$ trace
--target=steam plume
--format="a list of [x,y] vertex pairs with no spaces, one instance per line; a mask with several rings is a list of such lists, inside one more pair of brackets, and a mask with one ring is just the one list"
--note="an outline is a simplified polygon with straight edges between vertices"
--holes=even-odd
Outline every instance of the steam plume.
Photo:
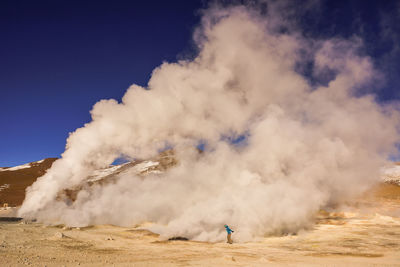
[[[362,92],[381,76],[373,67],[369,58],[359,52],[362,42],[357,39],[310,40],[293,31],[284,33],[278,31],[276,17],[262,17],[252,10],[241,6],[223,9],[211,8],[204,13],[200,26],[194,34],[200,52],[195,59],[163,64],[154,70],[147,89],[132,84],[119,104],[116,100],[101,100],[91,109],[92,121],[70,135],[62,158],[54,163],[51,169],[27,190],[27,195],[19,214],[50,223],[63,223],[73,226],[108,223],[120,225],[130,225],[153,221],[152,229],[166,237],[177,235],[197,240],[217,241],[224,238],[223,225],[227,223],[238,230],[236,238],[243,241],[278,232],[298,230],[310,224],[313,215],[321,207],[347,198],[363,191],[377,180],[380,168],[399,140],[398,129],[399,116],[394,107],[377,104],[373,95]],[[107,166],[122,154],[130,158],[148,158],[156,155],[168,145],[173,147],[179,164],[165,173],[150,175],[143,179],[132,173],[120,174],[118,182],[81,191],[74,203],[68,204],[55,199],[59,191],[80,184],[93,170]],[[301,74],[307,62],[313,62],[312,74],[305,76]],[[205,153],[197,154],[196,147],[201,142],[205,143]],[[230,141],[245,136],[241,143]]]

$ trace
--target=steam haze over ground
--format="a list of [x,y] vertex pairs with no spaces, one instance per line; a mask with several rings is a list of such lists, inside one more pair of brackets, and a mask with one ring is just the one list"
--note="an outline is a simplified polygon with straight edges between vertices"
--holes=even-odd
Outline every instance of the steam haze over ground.
[[[26,198],[19,212],[20,216],[34,218],[46,223],[61,223],[71,226],[83,226],[95,224],[112,224],[126,226],[151,222],[150,229],[163,237],[182,236],[201,241],[220,241],[226,237],[221,225],[228,224],[237,230],[236,241],[248,241],[270,234],[294,232],[309,227],[315,214],[320,208],[341,202],[358,195],[379,181],[380,169],[391,155],[396,153],[396,145],[399,141],[399,114],[394,104],[378,104],[372,91],[384,75],[375,69],[370,58],[362,52],[363,42],[355,36],[349,39],[313,39],[303,37],[299,30],[280,13],[276,2],[271,1],[267,14],[260,14],[256,6],[213,6],[203,11],[201,23],[193,34],[199,52],[195,58],[176,62],[164,63],[154,70],[146,89],[133,84],[126,92],[120,104],[114,99],[98,101],[91,111],[92,121],[69,136],[65,151],[48,172],[28,188]],[[149,158],[168,148],[173,148],[178,164],[166,172],[141,177],[132,172],[120,174],[116,183],[95,186],[81,191],[73,204],[57,199],[59,191],[79,185],[96,169],[107,167],[121,156],[128,159]],[[198,154],[196,147],[204,144],[204,153]],[[313,67],[310,73],[304,74],[311,61]]]

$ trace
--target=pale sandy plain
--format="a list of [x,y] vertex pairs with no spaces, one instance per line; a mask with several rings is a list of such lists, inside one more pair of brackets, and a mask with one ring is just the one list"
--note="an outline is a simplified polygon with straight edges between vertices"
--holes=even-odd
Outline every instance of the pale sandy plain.
[[[317,214],[313,225],[307,230],[300,231],[297,235],[275,236],[268,236],[254,242],[229,244],[186,241],[162,241],[157,235],[139,227],[126,228],[108,225],[101,225],[82,228],[67,228],[62,225],[50,226],[32,222],[0,222],[0,266],[400,266],[400,187],[395,185],[383,185],[372,193],[346,205],[342,205],[328,212],[323,210]],[[0,216],[12,216],[13,209],[0,211]]]

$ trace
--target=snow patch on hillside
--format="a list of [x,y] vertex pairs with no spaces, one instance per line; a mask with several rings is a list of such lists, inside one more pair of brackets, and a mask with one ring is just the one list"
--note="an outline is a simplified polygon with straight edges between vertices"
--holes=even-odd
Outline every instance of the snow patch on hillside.
[[93,182],[98,181],[106,177],[111,175],[115,175],[129,169],[132,169],[136,174],[151,173],[161,173],[161,171],[157,169],[160,163],[156,161],[144,161],[126,169],[122,167],[124,167],[129,164],[131,164],[134,162],[130,162],[119,165],[111,166],[103,169],[95,170],[90,176],[87,181],[89,182]]
[[138,173],[149,172],[154,172],[155,170],[153,169],[159,165],[159,162],[153,161],[145,161],[136,165],[135,164],[134,170],[138,172]]
[[390,166],[382,168],[382,172],[381,170],[382,176],[382,180],[387,183],[389,183],[396,184],[400,186],[400,165],[393,165],[395,166]]
[[10,187],[10,185],[8,184],[4,184],[0,186],[0,191],[1,191]]
[[30,163],[26,163],[28,164],[25,164],[13,167],[7,168],[0,168],[0,171],[14,171],[22,169],[30,168],[31,167]]
[[90,182],[94,182],[103,179],[103,178],[108,176],[114,174],[124,166],[130,163],[124,163],[124,164],[113,166],[111,166],[107,168],[96,170],[95,170],[89,178],[88,181]]
[[41,160],[29,163],[12,167],[0,167],[0,171],[15,171],[23,169],[30,168],[34,166],[37,166],[44,162],[45,159],[43,159]]

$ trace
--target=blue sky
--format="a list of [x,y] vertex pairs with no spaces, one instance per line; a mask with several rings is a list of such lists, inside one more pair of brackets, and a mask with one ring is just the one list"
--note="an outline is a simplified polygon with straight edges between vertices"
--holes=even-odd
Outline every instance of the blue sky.
[[0,1],[0,59],[0,88],[1,92],[0,105],[0,166],[11,166],[48,157],[58,157],[63,152],[68,134],[90,120],[89,110],[98,100],[108,98],[120,99],[128,87],[134,83],[145,85],[153,69],[165,61],[173,61],[191,51],[191,35],[195,26],[200,21],[196,11],[203,6],[201,1],[176,1],[175,5],[169,5],[166,0],[158,3],[131,1],[7,1]]
[[[70,132],[90,121],[90,108],[101,99],[113,98],[120,100],[127,88],[132,84],[146,85],[153,69],[165,61],[172,61],[193,56],[194,50],[191,36],[200,19],[199,9],[207,6],[207,1],[196,0],[184,1],[48,1],[2,0],[0,4],[0,93],[0,166],[12,166],[49,157],[59,157],[64,150],[66,138]],[[298,6],[291,18],[298,24],[306,36],[321,38],[360,36],[364,41],[366,54],[370,55],[377,68],[385,74],[385,83],[374,89],[381,103],[400,99],[400,1],[342,1],[336,0],[310,1],[320,3],[309,9],[303,9],[300,1],[289,1]]]

